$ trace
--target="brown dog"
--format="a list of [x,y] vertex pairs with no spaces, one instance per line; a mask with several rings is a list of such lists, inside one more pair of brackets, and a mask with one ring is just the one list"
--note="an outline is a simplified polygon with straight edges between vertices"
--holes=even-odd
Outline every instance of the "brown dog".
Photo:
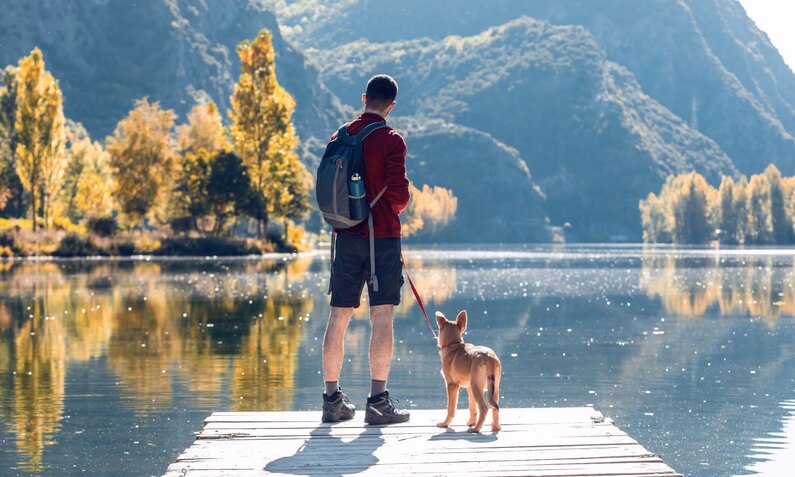
[[442,364],[442,374],[446,383],[448,403],[447,418],[436,425],[440,427],[448,427],[454,417],[457,405],[459,389],[462,385],[468,391],[470,417],[467,423],[469,427],[468,432],[480,432],[486,417],[488,407],[484,399],[484,392],[488,381],[489,403],[492,408],[492,432],[502,429],[499,423],[499,386],[501,374],[501,363],[494,351],[489,348],[464,343],[462,336],[467,326],[467,311],[461,311],[454,322],[447,320],[442,313],[436,311],[436,317],[439,328],[438,342]]

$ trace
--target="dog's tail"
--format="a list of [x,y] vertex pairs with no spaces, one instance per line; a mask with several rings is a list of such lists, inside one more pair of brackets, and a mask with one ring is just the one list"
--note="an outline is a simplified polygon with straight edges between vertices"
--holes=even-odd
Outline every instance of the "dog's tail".
[[489,405],[495,409],[499,410],[498,399],[499,401],[499,388],[501,376],[501,363],[497,358],[491,361],[489,368],[488,383],[488,399]]

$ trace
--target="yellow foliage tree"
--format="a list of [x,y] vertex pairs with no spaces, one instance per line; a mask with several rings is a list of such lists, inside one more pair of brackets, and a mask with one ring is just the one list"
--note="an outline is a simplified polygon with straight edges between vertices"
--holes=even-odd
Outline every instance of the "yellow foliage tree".
[[236,48],[240,59],[241,74],[230,99],[232,107],[229,113],[232,123],[232,135],[235,147],[248,169],[254,188],[264,199],[266,209],[258,223],[258,236],[262,236],[270,215],[289,217],[300,215],[308,206],[308,193],[309,183],[305,168],[296,155],[298,139],[291,121],[295,103],[291,95],[280,86],[277,80],[275,68],[275,54],[272,46],[271,35],[267,29],[262,29],[253,41],[244,41]]
[[172,183],[175,178],[175,152],[170,139],[170,133],[174,124],[174,111],[161,109],[158,102],[150,103],[146,97],[136,101],[133,110],[119,122],[113,135],[107,139],[107,150],[110,156],[110,163],[115,181],[115,196],[123,213],[133,222],[141,221],[164,197],[169,190],[166,186]]
[[45,227],[47,227],[51,216],[54,198],[61,186],[66,163],[65,144],[65,133],[61,91],[55,78],[46,70],[42,53],[37,47],[27,56],[20,59],[17,71],[17,110],[15,122],[16,157],[16,171],[23,186],[31,197],[31,213],[34,232],[37,227],[36,217],[40,208],[44,211]]
[[411,201],[402,219],[402,234],[406,237],[417,234],[421,231],[434,233],[450,223],[454,218],[457,210],[458,200],[451,190],[438,186],[423,185],[421,190],[410,183],[409,189],[411,197]]
[[225,151],[232,148],[223,126],[221,115],[213,101],[208,103],[195,105],[187,115],[188,123],[178,127],[178,143],[180,151],[184,153],[191,152],[195,153],[203,149],[209,152]]

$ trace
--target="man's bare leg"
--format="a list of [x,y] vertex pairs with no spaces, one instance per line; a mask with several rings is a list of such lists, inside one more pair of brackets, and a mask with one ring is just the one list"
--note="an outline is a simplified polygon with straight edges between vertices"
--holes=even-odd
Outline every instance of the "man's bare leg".
[[369,352],[369,357],[371,373],[371,397],[380,394],[385,390],[393,355],[393,343],[394,339],[393,320],[393,305],[390,304],[386,305],[378,305],[370,307],[370,316],[372,328]]
[[[350,308],[331,307],[330,315],[324,337],[322,353],[323,369],[324,380],[327,384],[327,395],[336,392],[336,386],[339,380],[344,354],[344,337],[354,309]],[[335,387],[333,391],[329,392],[328,386]],[[331,385],[327,383],[336,383]]]

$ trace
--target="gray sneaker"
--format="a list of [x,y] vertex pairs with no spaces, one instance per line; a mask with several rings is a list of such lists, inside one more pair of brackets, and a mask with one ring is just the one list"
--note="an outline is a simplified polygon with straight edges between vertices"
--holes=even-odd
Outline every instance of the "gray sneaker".
[[409,411],[395,408],[399,401],[394,398],[390,398],[388,390],[375,396],[368,398],[365,417],[364,421],[368,424],[377,425],[400,423],[409,421],[410,415]]
[[323,394],[323,405],[322,422],[329,423],[352,419],[355,413],[355,406],[349,402],[347,396],[339,390],[337,392],[330,396]]

